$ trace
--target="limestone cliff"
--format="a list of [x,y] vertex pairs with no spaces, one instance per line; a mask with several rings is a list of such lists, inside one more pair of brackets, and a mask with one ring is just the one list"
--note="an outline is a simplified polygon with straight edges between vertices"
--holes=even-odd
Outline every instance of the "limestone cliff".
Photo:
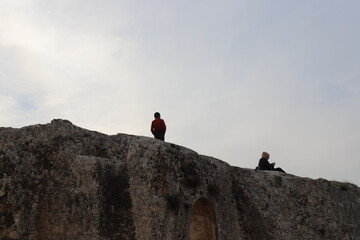
[[145,137],[120,134],[110,136],[80,128],[65,120],[53,120],[50,124],[30,126],[18,129],[8,128],[0,128],[0,239],[34,239],[85,240],[98,239],[137,240],[164,239],[168,240],[183,239],[197,240],[278,239],[315,239],[339,240],[360,239],[360,188],[352,184],[328,181],[322,179],[314,180],[276,172],[258,171],[233,167],[222,161],[213,158],[200,155],[193,151],[176,145]]

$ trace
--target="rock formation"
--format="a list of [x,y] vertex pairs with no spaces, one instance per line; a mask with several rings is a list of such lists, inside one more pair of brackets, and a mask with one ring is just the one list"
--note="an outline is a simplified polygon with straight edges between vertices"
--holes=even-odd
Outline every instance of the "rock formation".
[[352,184],[329,181],[322,179],[314,180],[276,172],[258,171],[233,167],[222,161],[209,157],[200,155],[190,149],[150,138],[121,134],[111,136],[80,128],[65,120],[53,120],[50,124],[29,126],[18,129],[8,128],[0,128],[0,239],[43,240],[47,239],[76,240],[108,239],[125,240],[148,240],[152,239],[165,240],[233,240],[244,239],[253,240],[310,239],[345,240],[360,239],[360,188]]

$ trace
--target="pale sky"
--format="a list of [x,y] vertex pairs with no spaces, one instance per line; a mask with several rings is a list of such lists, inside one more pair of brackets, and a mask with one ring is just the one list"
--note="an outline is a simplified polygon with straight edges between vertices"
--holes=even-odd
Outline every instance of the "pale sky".
[[150,126],[154,112],[159,111],[168,126],[166,141],[181,145],[194,150],[201,154],[215,157],[235,166],[253,169],[257,164],[262,151],[268,151],[275,162],[286,171],[297,176],[351,182],[360,186],[360,159],[358,155],[360,140],[360,0],[283,0],[235,0],[231,1],[199,0],[151,0],[0,0],[0,126],[16,128],[39,123],[44,124],[55,118],[67,119],[77,126],[108,134],[123,133],[151,137]]

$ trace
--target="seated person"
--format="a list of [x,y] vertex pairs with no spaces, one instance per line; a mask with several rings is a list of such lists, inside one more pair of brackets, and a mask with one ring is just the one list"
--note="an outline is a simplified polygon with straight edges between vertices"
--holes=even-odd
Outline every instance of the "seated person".
[[255,168],[258,170],[266,170],[279,171],[285,173],[281,168],[274,168],[275,164],[275,162],[271,163],[268,161],[270,157],[269,153],[263,151],[261,159],[260,158],[259,163],[257,167]]

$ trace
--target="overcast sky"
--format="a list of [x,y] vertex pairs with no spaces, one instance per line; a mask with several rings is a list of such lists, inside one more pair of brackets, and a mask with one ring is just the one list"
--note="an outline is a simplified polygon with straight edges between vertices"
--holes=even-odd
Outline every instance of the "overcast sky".
[[150,1],[120,0],[0,0],[0,126],[16,128],[39,123],[45,124],[56,118],[69,119],[74,125],[108,134],[124,133],[151,137],[150,126],[154,112],[159,111],[168,126],[166,141],[190,148],[201,154],[216,157],[234,166],[253,168],[257,165],[262,151],[268,151],[275,162],[286,171],[298,176],[350,182],[360,185],[360,13],[360,0],[302,0],[250,0],[221,1],[217,0],[154,0]]

